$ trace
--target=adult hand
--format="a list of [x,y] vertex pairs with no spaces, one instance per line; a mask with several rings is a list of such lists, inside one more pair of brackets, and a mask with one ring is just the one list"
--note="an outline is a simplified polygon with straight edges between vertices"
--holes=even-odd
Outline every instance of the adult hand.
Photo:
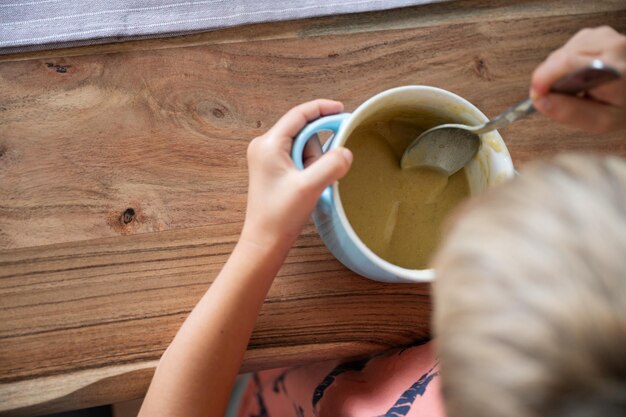
[[[597,28],[581,30],[562,47],[551,54],[533,73],[531,87],[531,97],[537,110],[556,121],[596,133],[602,133],[626,128],[626,37],[607,26]],[[590,90],[585,97],[574,97],[560,94],[550,93],[550,88],[556,81],[572,71],[589,65],[594,59],[598,59],[622,73],[622,78]]]

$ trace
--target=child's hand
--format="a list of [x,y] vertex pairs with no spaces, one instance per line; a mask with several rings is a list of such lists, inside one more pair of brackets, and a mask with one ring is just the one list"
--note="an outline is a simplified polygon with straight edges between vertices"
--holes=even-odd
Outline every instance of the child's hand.
[[[265,134],[256,138],[250,143],[247,153],[249,173],[249,187],[246,217],[241,239],[269,248],[279,246],[285,249],[289,248],[298,235],[314,207],[321,193],[326,187],[342,177],[347,173],[352,161],[352,153],[343,147],[328,152],[301,172],[296,168],[290,157],[293,139],[307,123],[320,117],[341,112],[344,104],[335,101],[319,99],[299,105],[290,110]],[[316,156],[314,147],[308,145],[303,158],[308,162]]]
[[[626,87],[624,77],[626,73],[626,37],[607,26],[581,30],[562,47],[551,54],[534,72],[532,78],[531,96],[537,109],[544,114],[558,122],[578,127],[594,133],[604,133],[626,127]],[[607,65],[613,67],[622,73],[622,78],[589,91],[588,97],[582,98],[549,93],[552,84],[570,72],[590,64],[593,59],[600,59]]]

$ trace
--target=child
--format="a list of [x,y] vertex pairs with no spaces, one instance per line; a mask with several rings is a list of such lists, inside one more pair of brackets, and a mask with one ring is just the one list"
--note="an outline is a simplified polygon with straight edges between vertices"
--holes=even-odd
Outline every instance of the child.
[[[449,416],[497,415],[518,416],[552,415],[571,416],[624,414],[626,407],[618,395],[624,392],[624,355],[615,348],[626,341],[624,270],[625,202],[624,162],[616,159],[586,161],[570,158],[553,166],[539,167],[469,205],[436,259],[435,327],[442,364],[444,395]],[[317,100],[293,108],[264,135],[252,141],[248,154],[250,177],[247,214],[241,237],[220,274],[185,322],[161,359],[139,416],[222,416],[259,309],[278,269],[313,208],[323,188],[346,175],[353,157],[348,149],[333,150],[315,161],[312,153],[305,156],[309,163],[305,171],[297,171],[289,157],[292,139],[308,121],[343,110],[340,102]],[[328,375],[317,379],[303,401],[288,403],[289,414],[272,414],[263,400],[258,403],[259,416],[431,415],[443,414],[438,401],[439,375],[430,344],[360,362],[327,365]],[[538,68],[533,76],[532,93],[539,110],[552,118],[596,132],[624,127],[624,80],[594,90],[586,99],[548,94],[549,85],[565,73],[598,58],[626,73],[626,50],[624,37],[606,27],[580,33]],[[288,380],[307,381],[306,368],[297,372],[274,375],[278,385]],[[341,378],[348,397],[339,398]],[[385,375],[380,385],[366,379]],[[235,316],[239,326],[229,326]],[[493,218],[485,218],[484,212],[493,213]],[[364,378],[353,378],[359,371]],[[525,216],[525,207],[533,213]]]
[[615,157],[587,157],[568,155],[549,163],[536,163],[525,169],[520,177],[465,206],[434,262],[438,275],[435,287],[434,324],[438,357],[442,375],[443,396],[448,417],[487,417],[592,416],[615,417],[626,415],[626,161]]
[[[626,161],[615,157],[586,157],[570,155],[529,166],[519,178],[465,205],[459,213],[435,261],[438,278],[435,284],[435,328],[438,364],[430,343],[350,363],[330,362],[303,367],[262,372],[255,376],[240,416],[442,416],[443,408],[437,395],[441,383],[447,417],[621,416],[626,413],[626,235]],[[295,413],[293,407],[301,407],[301,414]]]

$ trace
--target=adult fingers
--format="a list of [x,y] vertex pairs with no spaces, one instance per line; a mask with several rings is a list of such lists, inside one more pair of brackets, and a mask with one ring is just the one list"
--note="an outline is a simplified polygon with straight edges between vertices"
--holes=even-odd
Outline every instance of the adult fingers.
[[581,128],[590,132],[597,133],[603,133],[621,128],[625,122],[622,108],[597,102],[592,100],[558,94],[549,94],[538,99],[534,103],[535,107],[542,113],[554,120],[561,123]]
[[605,64],[612,66],[623,72],[626,71],[624,64],[624,57],[626,53],[626,38],[607,25],[602,27],[582,29],[577,33],[562,47],[554,52],[541,64],[537,67],[532,76],[531,93],[535,97],[547,94],[552,86],[556,81],[570,72],[588,65],[594,59],[598,58],[603,60]]
[[593,28],[585,28],[578,31],[564,46],[566,48],[578,51],[585,54],[599,54],[611,48],[613,42],[621,37],[622,35],[607,25]]
[[551,88],[554,83],[572,71],[582,68],[590,64],[594,57],[590,55],[583,55],[565,48],[561,48],[553,53],[543,62],[537,67],[533,73],[531,83],[531,97],[540,97],[549,93]]
[[590,96],[599,101],[617,106],[622,106],[626,105],[626,81],[622,78],[595,88],[589,91]]

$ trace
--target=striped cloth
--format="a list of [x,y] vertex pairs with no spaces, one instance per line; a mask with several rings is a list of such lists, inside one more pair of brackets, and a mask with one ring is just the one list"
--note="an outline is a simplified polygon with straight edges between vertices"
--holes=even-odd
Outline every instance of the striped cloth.
[[444,0],[225,0],[84,0],[77,1],[58,0],[0,0],[0,54],[37,49],[44,49],[119,41],[137,38],[145,38],[190,33],[253,23],[297,19],[320,16],[388,9],[435,2]]

